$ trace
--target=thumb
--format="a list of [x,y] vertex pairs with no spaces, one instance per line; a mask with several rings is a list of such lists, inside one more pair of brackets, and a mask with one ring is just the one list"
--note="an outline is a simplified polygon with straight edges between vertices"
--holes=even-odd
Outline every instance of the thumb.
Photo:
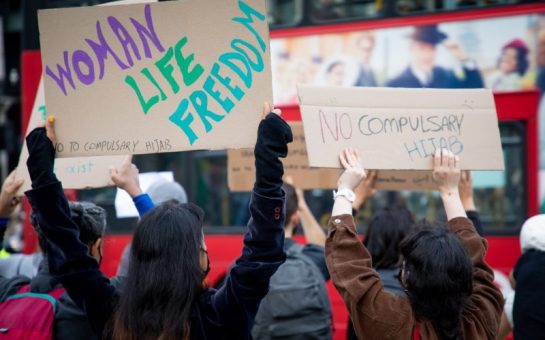
[[112,179],[117,178],[118,172],[116,167],[112,166],[110,166],[109,169],[110,176]]
[[47,119],[45,124],[46,134],[53,144],[55,144],[57,139],[54,127],[55,118],[51,114]]

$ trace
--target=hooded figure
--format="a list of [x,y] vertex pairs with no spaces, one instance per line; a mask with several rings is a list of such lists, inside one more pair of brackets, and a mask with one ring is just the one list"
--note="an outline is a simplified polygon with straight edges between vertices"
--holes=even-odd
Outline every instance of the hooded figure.
[[523,253],[517,262],[513,271],[514,278],[516,282],[513,310],[514,335],[515,339],[542,339],[545,332],[545,290],[542,288],[545,287],[545,214],[541,214],[528,219],[523,225],[521,230],[520,237],[521,249]]

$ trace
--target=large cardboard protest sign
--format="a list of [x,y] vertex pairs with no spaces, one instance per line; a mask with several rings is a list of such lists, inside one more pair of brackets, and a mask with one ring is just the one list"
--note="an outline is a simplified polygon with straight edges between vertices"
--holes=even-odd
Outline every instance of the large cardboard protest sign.
[[[96,156],[94,157],[81,157],[58,159],[55,160],[54,170],[57,177],[62,183],[65,189],[72,189],[95,188],[112,185],[109,173],[109,166],[120,166],[126,156]],[[46,118],[46,108],[44,95],[43,78],[39,85],[27,129],[27,134],[44,122]],[[18,192],[19,196],[31,188],[31,181],[26,162],[28,158],[28,151],[25,140],[21,151],[17,168],[17,178],[24,179],[24,183]]]
[[38,13],[46,98],[48,110],[57,116],[58,157],[67,157],[116,154],[137,154],[202,149],[253,147],[263,101],[272,101],[272,87],[265,0],[212,1],[187,0],[149,4],[43,10]]
[[[288,155],[283,161],[286,176],[292,177],[294,185],[302,189],[326,189],[335,188],[339,177],[339,171],[335,169],[328,169],[310,168],[308,164],[308,160],[303,127],[301,123],[290,122],[293,135],[293,142],[288,145]],[[228,150],[228,186],[231,191],[251,191],[255,181],[255,161],[253,149],[240,149],[236,150]]]
[[302,85],[298,88],[310,165],[314,167],[340,167],[338,155],[341,150],[348,146],[356,147],[362,152],[366,169],[389,170],[402,170],[406,169],[421,170],[431,169],[433,165],[432,156],[436,150],[445,148],[460,156],[462,169],[487,170],[503,170],[504,166],[498,123],[492,92],[484,89],[460,89],[454,90],[432,89],[372,88],[356,88],[322,87]]
[[[112,185],[109,174],[109,167],[120,165],[125,157],[121,156],[105,156],[103,157],[75,158],[67,159],[57,159],[55,162],[55,172],[57,177],[63,184],[64,188],[69,189],[97,188]],[[27,135],[35,128],[45,121],[47,115],[46,109],[43,78],[41,78],[26,131]],[[27,190],[31,189],[31,182],[26,163],[28,156],[28,150],[26,145],[26,141],[24,141],[17,168],[17,177],[24,179],[24,183],[17,193],[19,197]],[[121,0],[113,2],[99,5],[100,6],[110,6],[115,5],[158,2],[155,0]]]

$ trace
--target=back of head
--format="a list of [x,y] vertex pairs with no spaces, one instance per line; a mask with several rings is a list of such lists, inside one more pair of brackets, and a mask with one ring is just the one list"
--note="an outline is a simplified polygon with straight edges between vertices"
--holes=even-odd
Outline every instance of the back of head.
[[[106,211],[101,207],[93,203],[81,201],[83,202],[69,202],[70,213],[72,219],[79,228],[79,238],[81,242],[88,246],[92,245],[94,243],[105,234],[107,223],[107,218]],[[37,232],[40,245],[44,251],[45,249],[45,238],[39,226],[36,216],[32,212],[31,217],[31,222]]]
[[130,264],[114,325],[114,339],[177,339],[189,334],[189,317],[192,306],[202,289],[201,284],[205,274],[200,264],[200,254],[203,243],[203,234],[202,223],[205,213],[195,204],[180,204],[174,201],[168,201],[158,206],[142,217],[135,231],[130,256]]
[[155,204],[160,204],[167,201],[171,200],[175,200],[179,203],[187,203],[188,201],[187,195],[183,187],[179,183],[175,182],[170,182],[166,180],[160,180],[156,181],[149,186],[147,192],[150,197]]
[[385,208],[375,213],[367,229],[364,240],[364,244],[370,252],[372,258],[373,264],[376,269],[393,269],[401,266],[401,260],[400,243],[412,229],[414,223],[414,219],[410,211],[402,206],[395,208]]
[[545,251],[545,214],[541,214],[532,217],[527,220],[523,225],[521,229],[520,236],[521,249],[523,253],[527,251],[532,249],[541,251]]
[[459,238],[442,225],[431,225],[427,224],[417,229],[402,242],[401,249],[404,260],[402,282],[405,287],[412,306],[418,318],[432,321],[440,339],[461,339],[461,316],[467,300],[472,292],[472,276],[473,266],[465,248]]
[[285,194],[285,202],[286,208],[285,215],[286,226],[288,226],[291,219],[293,215],[297,212],[298,208],[298,200],[296,192],[295,187],[288,183],[284,182],[282,189],[284,190]]

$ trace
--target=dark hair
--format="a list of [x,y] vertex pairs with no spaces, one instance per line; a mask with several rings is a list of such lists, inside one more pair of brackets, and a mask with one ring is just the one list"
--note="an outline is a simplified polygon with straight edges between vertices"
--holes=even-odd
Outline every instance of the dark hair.
[[[69,206],[71,218],[79,228],[79,240],[86,245],[90,246],[96,242],[100,238],[102,238],[106,230],[107,223],[106,222],[107,217],[106,212],[103,208],[93,203],[81,201],[82,202],[69,202]],[[31,216],[31,222],[38,235],[38,240],[43,252],[46,252],[46,239],[39,225],[36,214],[32,211]]]
[[298,208],[298,199],[295,188],[291,185],[288,183],[284,183],[282,187],[285,193],[285,203],[286,207],[285,212],[285,225],[289,225],[288,224],[292,216],[297,212]]
[[517,71],[521,77],[522,76],[526,73],[526,72],[529,66],[529,62],[527,56],[527,50],[524,49],[519,47],[512,47],[516,49],[517,53]]
[[138,224],[134,234],[130,256],[130,262],[128,272],[113,323],[113,339],[177,339],[190,337],[190,313],[203,289],[202,284],[205,275],[200,263],[200,254],[203,242],[203,231],[202,226],[204,214],[199,207],[191,203],[183,204],[168,200],[144,215]]
[[[529,66],[529,62],[527,56],[527,52],[528,51],[523,48],[515,46],[508,46],[502,50],[502,54],[505,53],[505,50],[511,48],[515,50],[516,52],[516,72],[521,76],[523,76],[526,72]],[[498,66],[501,61],[501,56],[498,61]]]
[[443,225],[438,224],[434,226],[424,222],[424,225],[419,226],[401,243],[401,251],[404,258],[404,274],[402,280],[417,318],[424,319],[431,321],[441,340],[461,339],[461,316],[467,300],[472,292],[472,277],[473,267],[467,251],[458,237]]
[[414,219],[410,211],[402,206],[395,208],[384,208],[375,213],[367,229],[363,243],[369,251],[372,257],[373,265],[376,269],[391,269],[399,267],[401,263],[400,243],[411,230],[414,223]]

